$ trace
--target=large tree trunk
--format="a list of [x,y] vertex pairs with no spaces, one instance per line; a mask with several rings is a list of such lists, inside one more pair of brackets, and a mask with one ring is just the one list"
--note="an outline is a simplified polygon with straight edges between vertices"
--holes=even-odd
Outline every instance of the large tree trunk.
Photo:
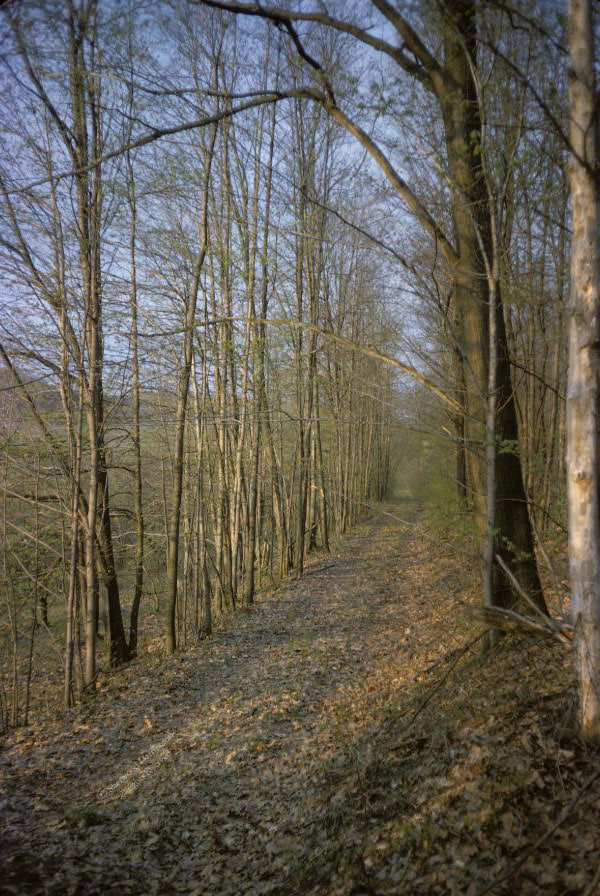
[[571,61],[570,100],[570,135],[571,145],[570,184],[572,200],[573,234],[571,253],[571,289],[569,305],[569,360],[567,402],[567,455],[569,526],[569,556],[573,618],[576,626],[575,655],[579,686],[579,716],[582,735],[589,742],[600,743],[600,512],[599,499],[598,440],[600,385],[600,251],[599,229],[598,146],[599,134],[595,77],[592,12],[590,0],[569,0],[569,40]]
[[[437,88],[443,115],[459,258],[453,272],[457,344],[464,363],[465,431],[476,518],[482,535],[486,535],[486,466],[484,454],[486,393],[489,376],[489,313],[490,292],[484,257],[492,258],[491,211],[482,168],[481,145],[481,117],[473,74],[476,69],[476,34],[475,3],[471,0],[453,0],[444,23],[445,86]],[[497,550],[522,586],[544,610],[545,605],[537,568],[518,446],[518,434],[505,325],[499,289],[496,298],[496,334],[497,354],[496,387],[496,492],[495,525],[498,533]],[[492,599],[496,606],[510,606],[516,601],[511,586],[500,569],[495,568]]]

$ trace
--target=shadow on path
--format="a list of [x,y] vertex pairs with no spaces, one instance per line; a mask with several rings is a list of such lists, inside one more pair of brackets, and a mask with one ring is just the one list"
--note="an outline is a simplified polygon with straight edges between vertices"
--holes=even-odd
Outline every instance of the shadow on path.
[[[151,674],[134,672],[118,699],[92,707],[88,724],[72,723],[51,739],[38,730],[35,743],[24,751],[22,742],[9,745],[0,760],[4,788],[2,828],[8,844],[3,892],[107,894],[195,893],[219,896],[283,892],[282,886],[316,848],[315,831],[325,837],[332,809],[320,797],[328,771],[370,727],[384,720],[389,702],[432,657],[419,654],[417,633],[427,614],[427,593],[419,593],[418,563],[428,546],[415,547],[413,535],[390,514],[376,513],[344,539],[331,560],[258,602],[253,610],[237,614],[228,628],[196,649],[156,667]],[[401,517],[414,516],[418,508],[400,507]],[[439,652],[454,647],[451,632]]]

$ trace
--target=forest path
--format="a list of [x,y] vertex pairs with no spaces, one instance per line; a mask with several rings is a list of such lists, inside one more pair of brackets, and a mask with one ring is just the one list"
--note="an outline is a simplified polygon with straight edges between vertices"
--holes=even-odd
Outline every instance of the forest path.
[[142,672],[122,670],[110,692],[76,714],[78,718],[25,732],[1,753],[3,826],[9,844],[5,892],[260,894],[292,891],[296,874],[308,861],[314,866],[336,811],[321,789],[337,765],[358,762],[364,733],[383,722],[389,700],[433,660],[459,643],[446,624],[442,644],[427,618],[441,606],[431,607],[431,580],[421,589],[419,580],[430,546],[397,519],[417,512],[409,505],[387,505],[352,531],[330,558],[317,561],[300,580],[288,582],[249,611],[236,614],[227,628],[197,648]]

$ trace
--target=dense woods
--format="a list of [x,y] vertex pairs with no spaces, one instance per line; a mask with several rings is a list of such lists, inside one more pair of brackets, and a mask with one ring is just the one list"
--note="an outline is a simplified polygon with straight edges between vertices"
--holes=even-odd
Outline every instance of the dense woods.
[[[165,0],[150,6],[135,0],[10,0],[1,4],[0,303],[0,735],[14,746],[23,729],[59,719],[79,734],[80,713],[102,712],[102,692],[129,671],[143,705],[143,732],[168,733],[161,755],[176,767],[186,734],[166,728],[169,696],[177,692],[183,714],[189,695],[173,671],[180,661],[190,682],[207,680],[219,696],[198,742],[216,777],[247,750],[256,766],[268,751],[260,725],[289,724],[306,752],[323,749],[322,792],[357,767],[346,801],[353,829],[335,841],[343,813],[312,817],[312,794],[299,824],[328,832],[321,856],[332,886],[285,841],[278,887],[294,864],[304,869],[291,888],[263,892],[499,893],[596,786],[598,771],[581,781],[600,744],[600,543],[599,442],[600,337],[599,10],[592,0],[341,0],[257,3],[228,0]],[[469,837],[494,871],[493,885],[479,868],[466,889],[415,866],[430,843],[452,841],[460,868],[470,865]],[[566,865],[534,871],[559,892],[596,893],[600,872],[578,867],[574,856],[600,849],[592,833],[561,847]],[[451,788],[432,810],[433,828],[417,822],[379,831],[357,872],[353,849],[370,813],[387,821],[425,802],[433,780]],[[482,817],[497,807],[504,836],[517,839],[519,801],[531,802],[533,818],[559,817],[509,866]],[[426,742],[431,769],[410,771],[406,791],[422,778],[423,796],[398,808],[391,794]],[[520,754],[495,771],[492,744],[507,746],[513,736],[532,759],[525,774]],[[303,752],[294,769],[304,783],[281,797],[282,806],[319,779]],[[176,892],[241,892],[232,863],[215,884]],[[485,756],[491,780],[479,784],[486,810],[463,784]],[[548,726],[560,699],[574,718],[572,740]],[[259,790],[242,762],[231,804]],[[434,698],[453,673],[459,682],[437,717]],[[243,856],[247,842],[218,836],[216,849]],[[334,745],[344,712],[354,754]],[[506,662],[523,671],[524,703],[518,698]],[[385,854],[387,863],[381,891],[368,875]],[[241,721],[221,754],[220,735],[240,712]],[[446,669],[425,697],[418,689],[433,670]],[[146,670],[169,682],[160,698]],[[422,733],[404,737],[417,718]],[[451,810],[458,791],[467,808]]]
[[[360,162],[344,158],[345,148],[324,110],[295,98],[284,108],[261,96],[272,82],[299,78],[284,42],[274,37],[266,43],[266,57],[249,69],[241,59],[255,41],[225,17],[204,10],[165,6],[157,17],[95,4],[58,11],[58,7],[24,4],[4,11],[6,167],[2,174],[4,299],[3,354],[3,583],[6,644],[14,655],[4,693],[11,724],[27,721],[29,684],[40,639],[64,651],[64,701],[94,684],[99,664],[123,662],[137,653],[139,616],[160,610],[169,653],[210,633],[214,616],[253,602],[255,589],[301,573],[308,553],[346,531],[369,504],[386,498],[390,486],[392,419],[396,414],[393,373],[360,346],[392,351],[395,323],[385,301],[387,276],[363,233],[344,224],[345,212],[364,222],[365,212],[349,208],[343,180]],[[146,120],[185,134],[141,152],[139,131]],[[204,127],[180,126],[191,114],[210,122]],[[160,40],[165,48],[157,67],[152,48]]]
[[482,601],[494,622],[487,643],[516,611],[564,637],[565,619],[551,619],[539,572],[569,530],[571,600],[582,734],[597,743],[600,729],[600,570],[598,487],[598,128],[594,13],[590,2],[480,3],[473,0],[273,6],[212,0],[158,4],[73,1],[2,4],[2,328],[2,725],[28,724],[33,683],[45,677],[67,706],[94,689],[99,669],[124,664],[160,634],[169,655],[210,635],[215,622],[291,576],[300,577],[311,554],[329,547],[379,501],[405,496],[428,502],[478,534]]

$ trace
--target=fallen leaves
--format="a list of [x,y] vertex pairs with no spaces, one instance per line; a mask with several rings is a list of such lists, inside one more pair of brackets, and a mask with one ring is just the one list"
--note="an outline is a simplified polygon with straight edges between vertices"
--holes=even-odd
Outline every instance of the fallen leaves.
[[[6,841],[7,892],[112,894],[163,893],[230,896],[390,894],[456,894],[478,896],[494,880],[503,878],[493,893],[580,893],[588,885],[600,860],[600,791],[596,782],[542,847],[526,852],[553,827],[594,763],[569,730],[570,667],[553,645],[522,645],[508,638],[485,660],[468,644],[470,623],[458,608],[455,594],[465,595],[473,585],[456,552],[433,544],[417,530],[408,538],[388,515],[365,523],[344,542],[334,562],[260,600],[253,614],[241,614],[195,650],[167,661],[155,656],[134,663],[73,717],[51,720],[10,736],[0,757],[5,794],[0,797]],[[45,868],[42,876],[32,867],[32,855]]]

